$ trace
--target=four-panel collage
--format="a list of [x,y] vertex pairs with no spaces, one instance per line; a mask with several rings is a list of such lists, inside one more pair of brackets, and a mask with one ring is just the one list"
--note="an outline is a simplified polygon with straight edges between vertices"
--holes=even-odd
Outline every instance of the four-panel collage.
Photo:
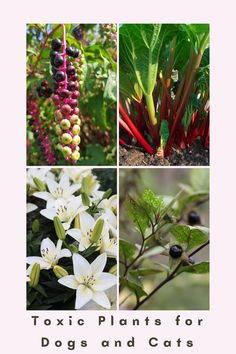
[[27,310],[209,310],[209,173],[209,130],[210,100],[209,84],[210,30],[208,24],[127,24],[123,23],[97,24],[27,24],[26,29],[26,72],[27,76],[26,129],[26,212],[26,236]]

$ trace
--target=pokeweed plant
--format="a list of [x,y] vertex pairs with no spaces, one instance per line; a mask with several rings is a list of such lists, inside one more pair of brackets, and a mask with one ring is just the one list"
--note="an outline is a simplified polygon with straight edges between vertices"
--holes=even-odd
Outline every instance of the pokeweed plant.
[[119,37],[120,45],[119,49],[120,55],[120,101],[119,105],[121,136],[120,143],[125,144],[137,141],[150,154],[156,153],[167,158],[174,143],[183,149],[187,146],[191,146],[195,139],[200,138],[202,143],[205,147],[209,147],[209,24],[125,24],[120,27]]
[[[197,274],[204,274],[209,272],[209,261],[205,260],[199,262],[195,262],[194,256],[198,254],[201,250],[209,245],[209,228],[202,226],[201,217],[195,209],[202,204],[208,202],[209,196],[208,183],[205,172],[197,171],[200,172],[201,176],[197,173],[192,175],[192,181],[191,185],[180,185],[180,191],[174,197],[170,196],[158,195],[148,188],[138,197],[127,196],[124,204],[128,217],[134,224],[137,243],[131,241],[128,237],[122,236],[122,230],[120,229],[119,251],[120,253],[120,296],[121,300],[120,307],[126,309],[131,307],[135,310],[141,308],[143,304],[148,304],[149,300],[163,288],[167,284],[177,277],[184,273]],[[152,285],[150,290],[150,281]]]
[[[61,24],[27,24],[27,100],[31,97],[38,101],[39,112],[38,119],[41,125],[47,134],[47,138],[51,144],[56,160],[55,165],[79,164],[84,165],[114,165],[116,157],[116,143],[115,139],[116,131],[116,25],[108,24],[104,25],[94,24],[79,25]],[[27,121],[28,165],[41,165],[45,163],[45,159],[38,148],[38,138],[33,127],[33,117],[28,109]]]
[[[117,209],[117,200],[114,189],[115,177],[115,170],[99,171],[88,168],[59,169],[43,168],[30,168],[27,172],[27,300],[27,309],[33,310],[60,309],[84,309],[95,310],[116,308],[116,287],[117,281],[116,272],[117,264],[116,260],[117,252],[117,223],[116,219]],[[100,176],[101,183],[97,177],[96,172]]]

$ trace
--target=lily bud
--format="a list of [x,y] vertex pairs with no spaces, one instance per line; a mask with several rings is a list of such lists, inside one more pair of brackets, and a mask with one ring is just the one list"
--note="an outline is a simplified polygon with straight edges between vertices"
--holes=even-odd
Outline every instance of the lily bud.
[[79,230],[80,226],[80,219],[79,214],[77,215],[76,216],[74,220],[74,228],[78,228]]
[[69,247],[70,251],[73,253],[78,253],[78,247],[75,246],[77,245],[71,244]]
[[84,205],[89,206],[90,204],[90,200],[87,194],[86,193],[82,193],[81,198],[82,196],[82,201]]
[[38,287],[37,286],[39,282],[40,272],[40,265],[37,263],[36,262],[33,266],[29,277],[30,277],[30,279],[29,286],[32,288]]
[[56,277],[59,279],[63,277],[68,275],[68,273],[63,267],[56,265],[53,267],[53,271]]
[[41,180],[36,177],[34,177],[33,180],[35,184],[39,191],[45,191],[46,189],[45,185]]
[[40,227],[40,223],[38,219],[35,219],[32,224],[32,230],[35,234],[36,233],[38,232]]
[[112,193],[112,189],[111,188],[109,189],[108,190],[104,192],[103,197],[103,199],[108,199]]
[[57,236],[60,240],[65,240],[66,237],[65,230],[58,216],[55,216],[53,220],[54,224],[55,231]]
[[110,268],[109,273],[115,275],[117,275],[117,264],[116,264]]
[[104,222],[104,220],[102,219],[98,219],[96,223],[92,232],[90,241],[92,242],[90,243],[96,243],[99,239],[103,230]]

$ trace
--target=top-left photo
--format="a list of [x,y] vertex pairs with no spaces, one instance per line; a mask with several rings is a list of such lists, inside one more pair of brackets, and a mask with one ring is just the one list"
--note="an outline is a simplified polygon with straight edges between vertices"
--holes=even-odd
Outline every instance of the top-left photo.
[[27,24],[26,29],[27,42],[26,47],[27,102],[26,128],[27,160],[27,166],[114,166],[117,162],[116,140],[117,126],[117,28],[117,24]]

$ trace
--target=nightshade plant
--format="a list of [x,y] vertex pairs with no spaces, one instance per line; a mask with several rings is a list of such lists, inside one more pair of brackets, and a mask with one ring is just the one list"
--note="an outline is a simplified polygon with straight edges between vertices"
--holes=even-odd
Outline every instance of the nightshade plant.
[[30,168],[27,172],[27,298],[27,309],[98,309],[110,309],[116,308],[116,288],[117,224],[116,218],[117,208],[117,198],[105,173],[110,174],[113,180],[112,171],[100,171],[100,175],[103,180],[103,186],[108,187],[106,191],[101,190],[101,186],[95,174],[97,172],[87,168],[60,169],[40,168]]
[[[193,185],[188,185],[180,184],[180,190],[176,196],[165,196],[154,193],[151,189],[147,188],[138,197],[127,196],[124,204],[128,218],[134,223],[137,243],[136,243],[123,233],[124,232],[120,226],[120,238],[119,242],[120,256],[120,296],[121,300],[120,305],[120,309],[142,309],[142,305],[146,305],[145,309],[162,309],[158,307],[158,295],[164,286],[184,273],[195,274],[204,274],[209,272],[209,261],[206,260],[196,261],[195,257],[201,250],[209,245],[209,229],[202,225],[200,216],[195,209],[200,205],[209,201],[209,193],[207,183],[208,170],[203,172],[193,175]],[[155,294],[157,307],[148,307],[150,301]],[[201,177],[206,183],[198,182]],[[187,282],[184,288],[188,289]],[[128,235],[128,228],[125,231]],[[172,296],[179,296],[176,293]]]
[[[27,159],[27,165],[69,165],[73,164],[82,165],[114,165],[116,158],[116,31],[116,25],[109,24],[103,25],[38,24],[28,24],[27,29]],[[54,156],[54,162],[48,159],[47,154],[37,133],[39,124],[44,132],[44,136],[50,144],[50,150]],[[32,103],[36,103],[38,107],[37,120],[36,124],[31,108]]]
[[209,24],[125,24],[120,27],[119,35],[120,69],[119,75],[120,91],[120,102],[119,106],[121,135],[120,136],[120,145],[131,144],[137,142],[150,154],[158,153],[159,157],[167,157],[174,143],[182,149],[193,144],[195,139],[200,139],[204,147],[209,147]]

